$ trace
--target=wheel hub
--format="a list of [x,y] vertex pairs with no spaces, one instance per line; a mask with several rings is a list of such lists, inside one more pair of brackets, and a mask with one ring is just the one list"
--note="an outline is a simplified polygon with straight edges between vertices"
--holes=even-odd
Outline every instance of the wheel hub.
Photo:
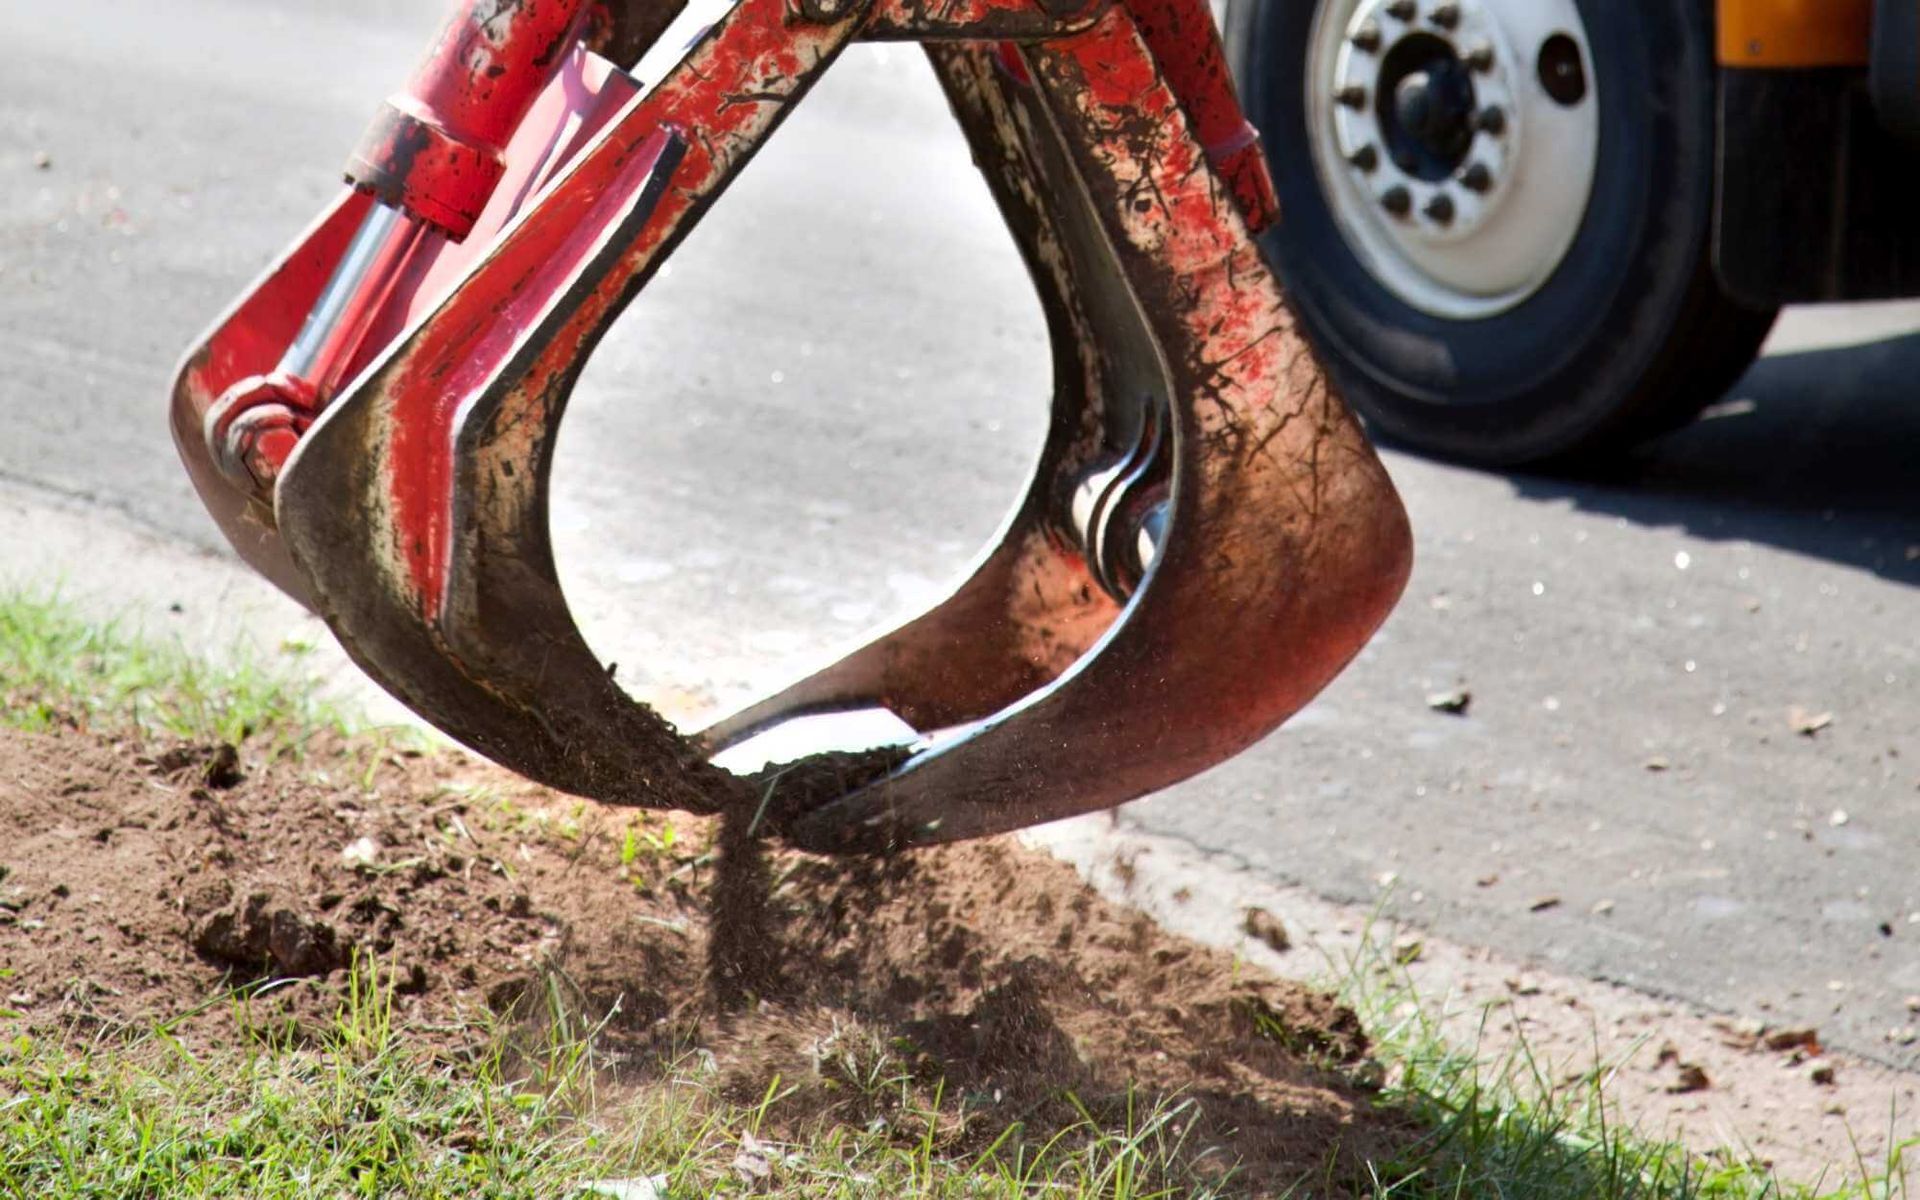
[[1418,32],[1399,41],[1388,54],[1379,71],[1375,117],[1391,160],[1408,174],[1435,184],[1455,174],[1470,153],[1474,136],[1475,90],[1469,72],[1447,40]]
[[1548,279],[1578,234],[1598,158],[1598,117],[1586,32],[1574,0],[1321,0],[1307,72],[1311,143],[1334,216],[1365,266],[1398,297],[1432,314],[1461,320],[1489,316],[1520,303]]

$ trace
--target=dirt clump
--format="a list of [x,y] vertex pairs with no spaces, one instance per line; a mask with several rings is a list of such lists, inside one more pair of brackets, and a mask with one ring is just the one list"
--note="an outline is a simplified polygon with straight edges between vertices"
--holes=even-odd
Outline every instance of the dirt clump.
[[771,847],[743,823],[620,810],[554,794],[457,754],[409,757],[355,743],[314,746],[302,762],[260,763],[217,747],[150,750],[70,732],[0,734],[0,967],[10,972],[0,1029],[96,1038],[176,1020],[175,1036],[214,1043],[235,1036],[233,1006],[206,1003],[224,993],[244,998],[248,1019],[287,1038],[324,1030],[356,962],[374,962],[396,993],[396,1023],[426,1048],[472,1036],[475,1016],[531,1026],[560,1017],[599,1032],[599,1058],[617,1079],[645,1087],[697,1054],[725,1095],[757,1103],[774,1077],[796,1082],[771,1131],[822,1121],[904,1122],[939,1090],[943,1147],[983,1145],[1018,1121],[1040,1134],[1167,1096],[1192,1108],[1180,1125],[1203,1160],[1239,1163],[1254,1195],[1411,1136],[1341,1066],[1363,1060],[1367,1043],[1353,1015],[1320,993],[1261,973],[1099,898],[1067,865],[1003,838],[876,859],[832,860]]
[[294,977],[322,975],[351,964],[351,956],[332,924],[303,914],[297,907],[278,900],[270,891],[255,891],[212,912],[189,926],[189,943],[206,961],[242,972]]

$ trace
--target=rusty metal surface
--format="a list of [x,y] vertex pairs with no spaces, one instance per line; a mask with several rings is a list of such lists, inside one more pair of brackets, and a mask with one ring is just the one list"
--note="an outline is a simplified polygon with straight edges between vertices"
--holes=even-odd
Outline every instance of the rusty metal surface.
[[625,70],[631,70],[687,6],[687,0],[595,0],[590,6],[584,41],[588,49]]
[[[1364,643],[1399,593],[1408,567],[1406,520],[1378,462],[1306,350],[1248,225],[1268,217],[1258,192],[1205,137],[1239,118],[1203,6],[1188,0],[1149,0],[1145,22],[1128,6],[1080,7],[983,0],[935,11],[905,0],[742,0],[654,90],[641,96],[584,48],[538,70],[567,101],[536,98],[468,245],[421,254],[368,339],[357,379],[302,437],[279,475],[273,515],[285,544],[255,536],[251,556],[321,614],[368,673],[452,736],[541,783],[612,802],[712,812],[761,793],[705,761],[712,752],[793,715],[881,705],[931,739],[902,763],[885,754],[858,771],[790,771],[805,793],[760,797],[771,827],[816,850],[865,853],[998,831],[1122,802],[1204,769],[1262,736],[1312,696]],[[690,739],[626,696],[584,643],[559,588],[547,533],[547,474],[569,391],[600,336],[848,42],[862,36],[922,39],[1034,279],[1054,346],[1053,426],[1026,497],[966,582],[943,603],[824,670]],[[197,483],[207,467],[186,426],[290,337],[367,202],[347,197],[187,363],[176,394],[175,425]],[[1120,570],[1106,548],[1164,500],[1169,521],[1150,570]],[[221,509],[235,494],[208,482],[201,491],[236,538],[267,527]],[[1112,504],[1076,522],[1075,496],[1092,478]],[[838,799],[832,791],[888,767],[886,778]]]
[[1074,34],[1091,26],[1111,0],[877,0],[860,31],[859,39],[871,41],[1029,41]]
[[1103,635],[1120,611],[1118,602],[1101,589],[1062,522],[1074,478],[1094,465],[1122,430],[1107,398],[1136,396],[1157,386],[1158,368],[1136,308],[1098,244],[1098,234],[1071,193],[1050,188],[1037,158],[1046,148],[1020,128],[1002,93],[978,85],[976,50],[932,45],[926,50],[1027,267],[1048,325],[1055,386],[1049,432],[1025,496],[958,589],[929,610],[801,681],[726,717],[700,735],[716,752],[792,716],[883,706],[917,729],[928,731],[987,718],[1061,675]]
[[[997,832],[1107,807],[1157,790],[1235,754],[1299,709],[1352,658],[1398,599],[1410,565],[1410,535],[1396,494],[1354,419],[1329,387],[1259,253],[1126,13],[1116,8],[1086,35],[1026,52],[1040,97],[1020,99],[986,52],[967,50],[943,72],[951,87],[971,87],[1027,131],[1050,122],[1157,346],[1175,434],[1174,510],[1164,551],[1109,633],[1053,684],[911,761],[887,778],[807,817],[789,832],[801,846],[835,852],[876,852]],[[1073,181],[1048,178],[1051,194],[1068,193]]]
[[859,17],[789,29],[782,0],[744,0],[659,88],[627,106],[543,199],[528,209],[454,292],[310,432],[283,473],[276,505],[293,558],[312,579],[319,610],[369,674],[441,728],[523,774],[562,789],[620,802],[706,811],[730,802],[738,787],[650,710],[629,699],[594,658],[570,618],[554,572],[546,522],[546,483],[552,447],[571,385],[600,334],[853,34]]
[[1278,216],[1278,199],[1256,128],[1244,117],[1219,31],[1206,0],[1127,0],[1127,6],[1143,39],[1187,117],[1191,131],[1226,184],[1251,229],[1257,233],[1271,225]]

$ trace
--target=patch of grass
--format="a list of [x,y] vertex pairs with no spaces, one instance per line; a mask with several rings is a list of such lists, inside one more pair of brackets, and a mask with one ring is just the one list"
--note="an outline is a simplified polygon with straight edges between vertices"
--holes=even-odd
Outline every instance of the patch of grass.
[[[964,1197],[1003,1200],[1043,1195],[1073,1200],[1136,1200],[1213,1194],[1181,1183],[1183,1105],[1172,1101],[1102,1125],[1090,1116],[1036,1148],[1009,1137],[959,1160],[938,1153],[933,1134],[943,1123],[938,1110],[901,1114],[890,1127],[836,1125],[804,1144],[777,1143],[760,1132],[790,1091],[777,1078],[758,1104],[727,1103],[696,1057],[663,1067],[664,1075],[621,1097],[607,1096],[592,1032],[555,1021],[531,1048],[498,1030],[474,1029],[474,1051],[425,1055],[395,1025],[390,991],[375,967],[359,963],[332,1023],[317,1039],[278,1038],[258,1027],[233,1050],[197,1054],[160,1029],[130,1044],[64,1047],[17,1039],[0,1052],[0,1198],[67,1200],[89,1197],[242,1197],[259,1200],[315,1196],[559,1198],[577,1194],[586,1181],[652,1179],[664,1198],[762,1194],[815,1198]],[[247,1002],[236,999],[236,1022],[248,1025]],[[903,1123],[928,1132],[919,1138],[899,1136]]]
[[[595,1031],[570,1026],[557,1005],[532,1046],[523,1032],[473,1025],[466,1053],[428,1052],[396,1024],[390,987],[372,963],[358,963],[330,1027],[300,1039],[259,1019],[246,995],[234,998],[235,1048],[195,1052],[161,1025],[140,1038],[87,1045],[20,1038],[0,1044],[0,1200],[77,1200],[82,1197],[567,1197],[594,1179],[656,1179],[667,1198],[755,1194],[795,1197],[1158,1200],[1284,1190],[1284,1181],[1194,1176],[1204,1157],[1185,1144],[1192,1102],[1172,1097],[1045,1132],[1014,1128],[981,1150],[956,1157],[937,1135],[952,1123],[940,1090],[910,1087],[896,1046],[858,1029],[837,1030],[816,1047],[809,1089],[835,1091],[841,1117],[795,1145],[768,1141],[769,1118],[800,1089],[776,1079],[756,1105],[730,1101],[699,1055],[656,1066],[642,1086],[616,1085],[595,1054]],[[1879,1174],[1854,1163],[1857,1184],[1828,1189],[1782,1184],[1759,1165],[1691,1155],[1680,1145],[1619,1126],[1606,1100],[1607,1064],[1597,1064],[1578,1088],[1559,1087],[1522,1042],[1502,1054],[1451,1043],[1390,952],[1377,950],[1343,969],[1341,989],[1374,1038],[1382,1107],[1409,1117],[1417,1135],[1351,1180],[1329,1147],[1325,1176],[1295,1185],[1292,1196],[1369,1195],[1381,1200],[1907,1200],[1902,1149]],[[216,668],[123,631],[75,619],[54,597],[0,594],[0,722],[26,728],[73,724],[109,732],[296,748],[319,729],[347,730],[348,722],[290,674],[249,659]],[[622,864],[686,854],[669,823],[634,822],[620,830]],[[528,815],[502,800],[494,819],[552,836],[581,836],[566,813]]]
[[1875,1171],[1862,1161],[1836,1166],[1835,1175],[1848,1174],[1854,1181],[1838,1185],[1790,1183],[1777,1179],[1763,1163],[1722,1154],[1696,1155],[1677,1142],[1622,1126],[1606,1091],[1619,1065],[1596,1060],[1570,1084],[1555,1085],[1556,1069],[1539,1061],[1521,1033],[1505,1051],[1491,1052],[1483,1040],[1490,1009],[1483,1010],[1481,1041],[1457,1045],[1442,1028],[1444,1014],[1417,992],[1401,961],[1370,937],[1339,973],[1338,992],[1363,1020],[1384,1073],[1381,1101],[1411,1114],[1428,1133],[1390,1160],[1372,1164],[1376,1196],[1416,1200],[1498,1196],[1502,1200],[1855,1200],[1905,1200],[1909,1196],[1903,1146],[1895,1146],[1884,1169]]
[[240,651],[218,666],[201,661],[176,646],[164,645],[113,624],[96,624],[74,615],[57,594],[0,592],[0,722],[27,730],[76,725],[115,735],[159,736],[194,742],[255,743],[274,753],[293,748],[321,729],[347,733],[350,724],[342,713],[317,699],[312,685],[281,666]]

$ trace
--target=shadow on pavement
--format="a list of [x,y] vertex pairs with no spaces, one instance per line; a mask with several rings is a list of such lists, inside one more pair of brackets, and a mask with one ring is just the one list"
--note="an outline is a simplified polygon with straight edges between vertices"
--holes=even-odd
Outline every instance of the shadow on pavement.
[[1675,527],[1709,540],[1748,540],[1857,567],[1896,582],[1920,586],[1920,333],[1864,345],[1763,358],[1700,422],[1638,448],[1612,467],[1577,477],[1512,475],[1517,495],[1530,500],[1570,500],[1580,509],[1622,516],[1637,523]]

